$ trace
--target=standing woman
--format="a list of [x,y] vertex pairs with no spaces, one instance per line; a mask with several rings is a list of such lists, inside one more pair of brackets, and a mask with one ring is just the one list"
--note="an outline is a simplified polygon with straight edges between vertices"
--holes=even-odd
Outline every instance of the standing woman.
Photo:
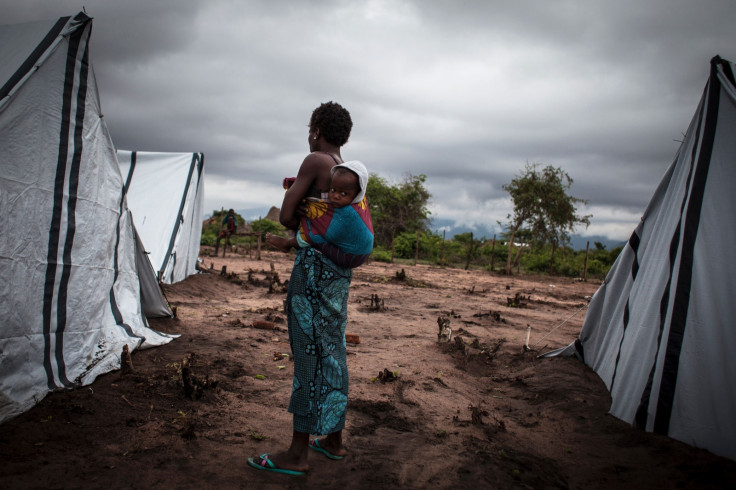
[[[282,452],[249,458],[248,465],[262,470],[295,475],[303,474],[309,469],[307,458],[310,449],[320,453],[330,459],[342,459],[346,453],[342,440],[348,393],[348,374],[346,358],[345,331],[347,316],[348,291],[352,277],[352,270],[339,267],[324,255],[311,247],[296,249],[296,256],[289,284],[286,304],[289,336],[294,364],[293,387],[288,411],[293,414],[293,435],[290,447]],[[289,229],[298,229],[300,219],[299,210],[302,200],[308,197],[328,198],[332,167],[343,162],[339,149],[348,141],[352,125],[350,113],[337,103],[328,102],[320,105],[311,115],[308,138],[310,153],[302,163],[295,181],[285,194],[280,215],[280,222]],[[324,437],[309,441],[310,434]]]

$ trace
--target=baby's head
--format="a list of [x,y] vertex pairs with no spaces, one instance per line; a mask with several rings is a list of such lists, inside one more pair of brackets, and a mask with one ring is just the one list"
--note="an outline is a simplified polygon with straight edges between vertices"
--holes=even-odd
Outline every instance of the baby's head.
[[358,175],[354,172],[346,167],[340,166],[336,166],[332,173],[332,178],[329,193],[329,201],[337,208],[349,206],[360,192],[361,188]]
[[360,203],[364,199],[369,178],[369,174],[365,166],[361,162],[357,161],[350,161],[334,166],[331,171],[332,178],[329,199],[332,204],[338,208]]

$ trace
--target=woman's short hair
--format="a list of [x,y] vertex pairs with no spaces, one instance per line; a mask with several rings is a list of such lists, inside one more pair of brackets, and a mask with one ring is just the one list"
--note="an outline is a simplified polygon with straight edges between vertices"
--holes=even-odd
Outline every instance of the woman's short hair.
[[352,127],[352,121],[349,112],[339,104],[331,101],[322,104],[313,111],[310,121],[309,126],[312,130],[319,129],[322,136],[328,143],[341,147],[348,141]]

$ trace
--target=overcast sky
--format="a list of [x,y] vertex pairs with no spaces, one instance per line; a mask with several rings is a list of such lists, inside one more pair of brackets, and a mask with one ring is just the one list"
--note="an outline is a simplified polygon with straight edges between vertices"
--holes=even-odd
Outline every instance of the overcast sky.
[[0,23],[26,22],[75,14],[83,8],[94,19],[91,50],[103,111],[116,147],[144,151],[197,151],[205,153],[205,212],[222,208],[245,209],[282,204],[281,178],[294,175],[307,152],[307,125],[312,109],[332,99],[349,109],[355,126],[342,158],[362,160],[371,171],[396,184],[408,174],[426,174],[433,216],[488,229],[511,212],[510,197],[502,188],[530,162],[563,168],[574,180],[570,194],[590,202],[578,212],[593,215],[590,227],[579,234],[628,239],[663,174],[672,161],[701,96],[714,54],[736,61],[736,2],[729,0],[439,1],[425,0],[325,1],[145,0],[0,0]]

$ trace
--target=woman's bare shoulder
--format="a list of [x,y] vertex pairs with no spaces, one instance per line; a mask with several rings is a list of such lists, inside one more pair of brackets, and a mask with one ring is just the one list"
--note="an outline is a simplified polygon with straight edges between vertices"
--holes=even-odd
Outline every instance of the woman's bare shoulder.
[[303,163],[318,164],[322,164],[326,163],[330,164],[334,163],[333,158],[329,154],[325,152],[316,151],[308,154],[305,158]]
[[315,175],[330,169],[334,164],[334,162],[328,154],[320,152],[312,152],[306,156],[301,165],[299,173],[304,174],[311,174]]

